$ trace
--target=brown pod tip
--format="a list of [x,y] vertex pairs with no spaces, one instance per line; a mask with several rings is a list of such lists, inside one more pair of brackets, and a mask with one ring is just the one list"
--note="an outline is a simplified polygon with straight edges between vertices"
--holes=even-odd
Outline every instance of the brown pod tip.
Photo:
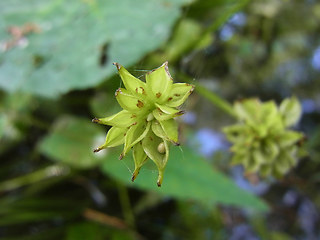
[[99,148],[94,149],[93,151],[94,153],[98,152],[102,150],[103,149],[99,147]]
[[97,118],[93,118],[92,121],[94,123],[100,123],[100,120]]

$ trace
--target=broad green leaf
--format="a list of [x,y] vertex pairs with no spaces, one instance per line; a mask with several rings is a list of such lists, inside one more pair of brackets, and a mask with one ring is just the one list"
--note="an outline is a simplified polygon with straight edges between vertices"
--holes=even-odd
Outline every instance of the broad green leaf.
[[171,28],[180,15],[180,7],[192,1],[190,0],[172,0],[169,5],[166,0],[142,0],[138,1],[126,0],[91,1],[65,0],[32,0],[28,1],[22,0],[0,1],[0,42],[13,42],[13,36],[7,33],[6,29],[11,26],[17,26],[21,28],[31,28],[25,37],[24,45],[21,45],[21,41],[0,55],[0,88],[10,92],[23,91],[47,97],[56,97],[73,89],[85,89],[97,85],[116,72],[111,63],[116,61],[129,67],[145,55],[161,46],[170,36]]
[[118,112],[122,110],[120,106],[118,105],[116,100],[114,96],[114,90],[113,88],[111,93],[110,93],[104,90],[100,91],[96,91],[94,96],[91,97],[89,101],[90,107],[91,112],[93,117],[100,117],[109,116]]
[[102,137],[103,132],[99,126],[92,123],[86,119],[83,119],[65,116],[57,120],[50,132],[40,143],[38,147],[40,152],[53,160],[64,163],[77,168],[89,168],[100,164],[103,159],[98,154],[94,154],[92,150],[97,145],[96,141]]
[[281,104],[279,109],[283,117],[283,118],[285,125],[285,126],[289,127],[295,125],[298,121],[301,115],[301,106],[297,98],[295,97],[291,97],[293,98],[288,98],[284,100]]
[[[124,164],[119,164],[116,155],[110,154],[102,167],[103,171],[114,178],[127,184],[128,186],[150,191],[156,192],[162,195],[169,196],[183,200],[187,200],[191,199],[206,203],[211,202],[250,208],[260,211],[266,211],[268,208],[266,204],[251,194],[238,188],[233,182],[221,173],[213,169],[203,158],[186,148],[179,149],[173,146],[170,150],[170,158],[167,164],[165,172],[164,181],[160,189],[154,185],[154,181],[157,177],[157,173],[147,170],[142,170],[139,176],[133,184],[131,181],[131,174]],[[132,160],[128,156],[128,161]]]
[[23,129],[26,129],[28,125],[32,125],[30,120],[31,116],[31,112],[35,109],[37,105],[32,97],[28,94],[17,93],[13,94],[0,94],[0,153],[4,150],[8,150],[9,146],[23,138]]

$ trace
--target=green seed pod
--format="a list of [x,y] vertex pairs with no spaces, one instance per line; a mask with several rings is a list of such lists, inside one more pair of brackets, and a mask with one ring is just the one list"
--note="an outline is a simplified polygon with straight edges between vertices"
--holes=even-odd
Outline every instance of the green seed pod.
[[93,151],[97,152],[108,147],[112,147],[124,144],[124,148],[120,156],[121,160],[132,148],[135,165],[135,169],[131,180],[134,181],[143,165],[149,157],[157,166],[159,173],[157,183],[160,187],[162,183],[164,170],[169,156],[169,150],[168,141],[178,146],[178,127],[174,118],[183,114],[184,112],[176,108],[184,103],[187,98],[194,90],[194,86],[186,83],[174,83],[168,69],[168,62],[166,62],[158,68],[146,74],[146,82],[141,81],[130,74],[124,67],[117,63],[113,63],[117,68],[125,88],[120,88],[114,93],[119,104],[123,109],[122,111],[109,117],[101,118],[94,118],[92,122],[112,126],[107,135],[105,143]]
[[231,150],[233,153],[232,164],[242,164],[247,172],[257,172],[262,176],[268,176],[281,177],[289,171],[297,162],[301,148],[297,142],[303,138],[303,134],[286,128],[297,123],[301,114],[301,106],[296,98],[284,99],[279,108],[276,106],[275,102],[271,101],[263,103],[256,99],[250,99],[235,103],[234,108],[239,120],[237,124],[224,128],[226,134],[229,141],[233,143]]

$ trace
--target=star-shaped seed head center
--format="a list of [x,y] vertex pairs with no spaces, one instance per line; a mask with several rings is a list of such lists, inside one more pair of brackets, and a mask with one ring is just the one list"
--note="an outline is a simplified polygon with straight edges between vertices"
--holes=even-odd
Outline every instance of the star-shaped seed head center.
[[105,143],[94,151],[96,152],[108,147],[112,147],[124,144],[124,148],[120,156],[120,160],[132,149],[135,165],[135,169],[132,178],[133,181],[138,174],[142,166],[149,157],[156,165],[159,172],[157,184],[161,186],[163,177],[163,173],[169,156],[169,142],[179,146],[178,135],[178,127],[174,118],[185,113],[177,108],[183,104],[194,89],[194,86],[186,83],[174,83],[168,69],[168,62],[166,62],[158,68],[151,71],[146,74],[144,82],[130,74],[124,67],[117,63],[113,63],[117,68],[125,88],[120,88],[116,91],[115,96],[119,104],[123,109],[122,111],[109,117],[97,119],[93,119],[93,122],[112,126],[107,135]]

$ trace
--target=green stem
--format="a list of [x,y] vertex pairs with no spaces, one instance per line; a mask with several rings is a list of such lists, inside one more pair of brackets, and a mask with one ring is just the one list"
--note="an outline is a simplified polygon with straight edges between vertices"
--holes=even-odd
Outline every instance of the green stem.
[[124,217],[127,224],[134,229],[135,229],[135,220],[134,215],[130,202],[128,191],[126,186],[119,182],[117,182],[117,184],[119,195],[121,205]]
[[227,22],[227,20],[246,6],[250,1],[251,0],[242,0],[235,3],[230,4],[230,6],[226,6],[229,8],[228,11],[223,12],[223,17],[218,18],[218,21],[214,21],[206,30],[205,33],[209,33],[215,31],[220,27]]
[[211,103],[219,108],[231,116],[236,118],[236,115],[231,104],[214,93],[210,91],[206,88],[198,84],[196,84],[196,86],[195,90],[201,95],[211,102]]
[[195,91],[197,92],[208,100],[214,105],[221,109],[222,110],[226,113],[235,118],[237,118],[237,117],[235,113],[231,104],[216,94],[204,87],[199,84],[194,82],[190,77],[183,73],[179,72],[175,74],[177,75],[177,77],[182,79],[186,82],[195,85]]
[[222,17],[220,17],[218,16],[214,22],[209,26],[208,26],[198,39],[191,45],[189,49],[194,49],[197,45],[200,42],[207,38],[208,35],[213,33],[214,32],[226,23],[228,19],[241,10],[251,1],[249,0],[242,0],[235,3],[229,4],[231,5],[226,7],[228,7],[228,10],[224,11]]
[[68,167],[59,165],[52,165],[36,171],[26,175],[17,177],[13,179],[8,180],[1,183],[0,184],[0,192],[5,191],[10,191],[21,187],[27,185],[35,183],[49,178],[68,175],[70,171]]

